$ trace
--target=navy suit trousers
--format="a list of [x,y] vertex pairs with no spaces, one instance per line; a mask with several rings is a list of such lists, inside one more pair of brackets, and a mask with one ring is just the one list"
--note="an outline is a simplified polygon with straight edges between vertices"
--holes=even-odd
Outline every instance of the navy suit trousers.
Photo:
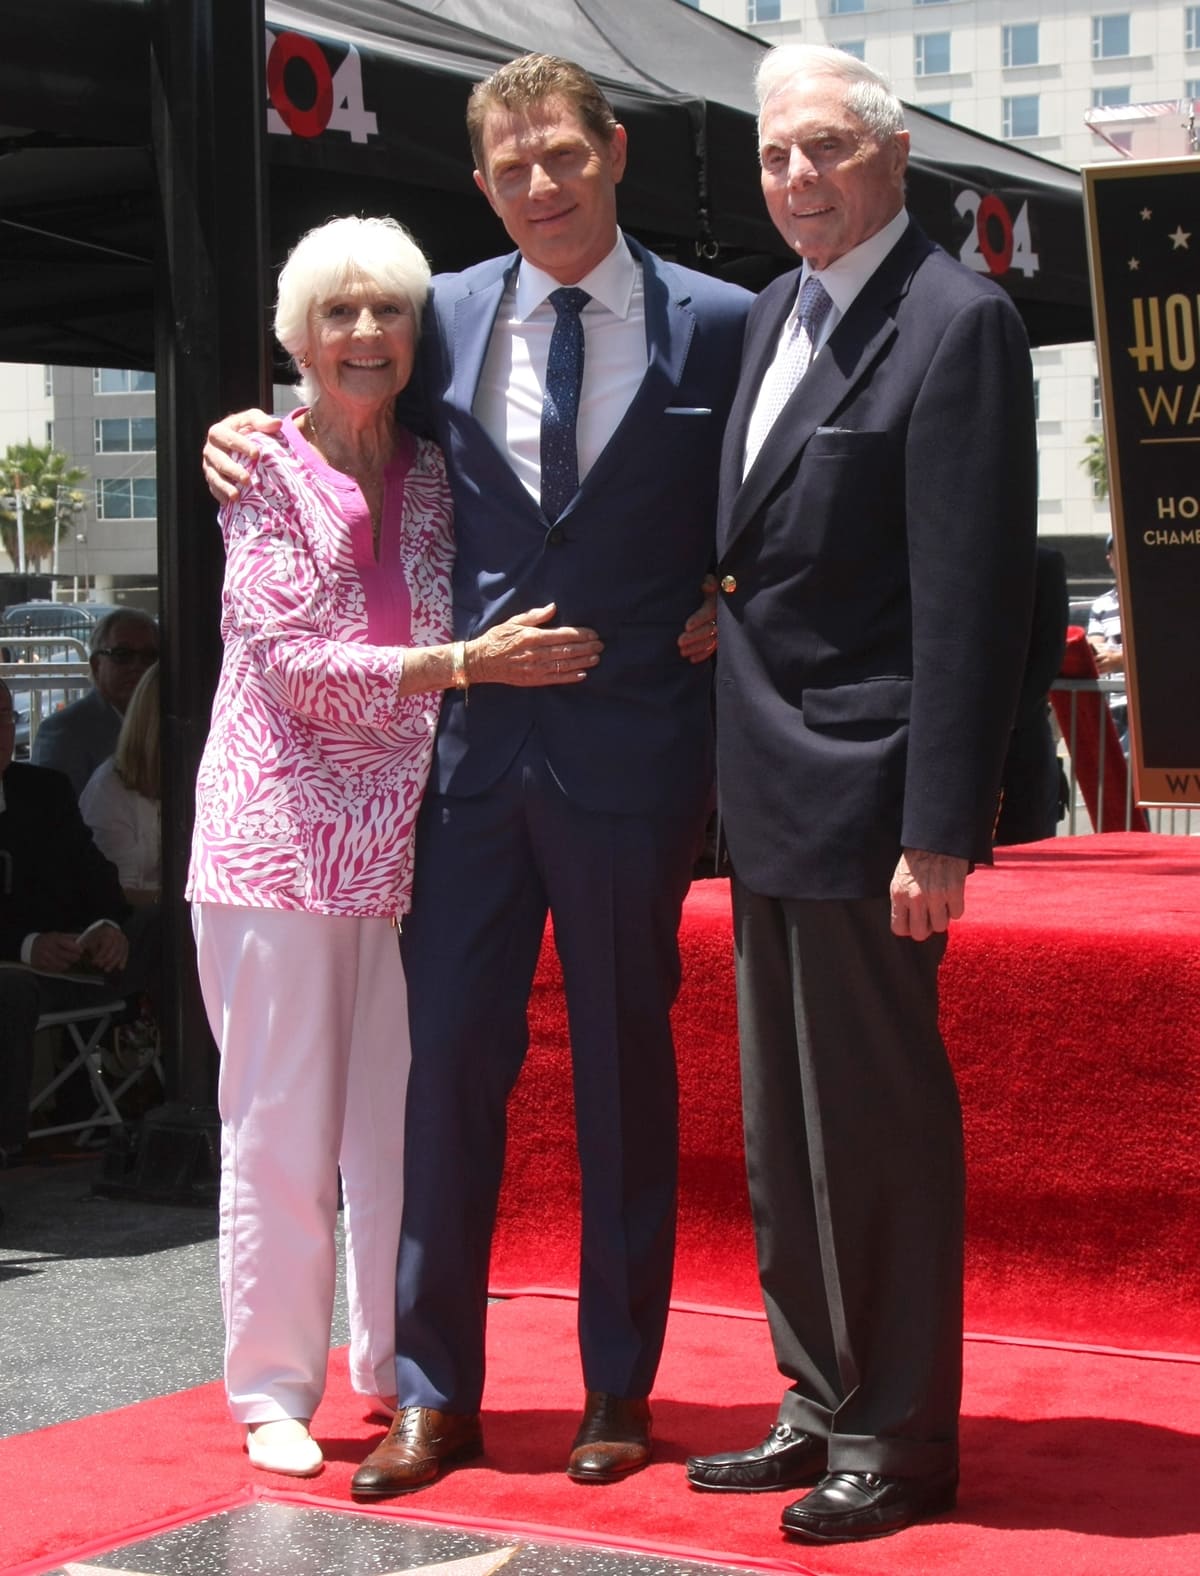
[[489,1254],[504,1160],[507,1100],[529,1043],[526,1010],[548,910],[562,964],[569,1021],[582,1191],[582,1240],[579,1329],[585,1386],[619,1396],[644,1397],[654,1382],[668,1311],[674,1243],[677,1158],[677,1090],[669,1013],[679,985],[678,924],[704,816],[699,798],[676,815],[632,816],[584,811],[563,793],[533,734],[503,778],[485,794],[465,799],[428,794],[417,831],[414,906],[401,935],[410,1006],[412,1065],[406,1124],[404,1215],[398,1265],[397,1374],[399,1403],[466,1413],[479,1410],[484,1384],[484,1344]]

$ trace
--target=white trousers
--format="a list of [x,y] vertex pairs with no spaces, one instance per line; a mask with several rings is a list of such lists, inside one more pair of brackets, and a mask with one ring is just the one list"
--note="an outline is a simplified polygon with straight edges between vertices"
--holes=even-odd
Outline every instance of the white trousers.
[[226,1328],[225,1379],[231,1414],[241,1424],[312,1416],[324,1391],[335,1285],[335,1235],[339,1166],[343,1189],[352,1386],[365,1395],[395,1393],[395,1276],[401,1217],[404,1108],[410,1058],[406,990],[396,931],[390,921],[203,903],[192,906],[200,980],[209,1021],[221,1052],[218,1099],[223,1126],[219,1251],[221,1294]]

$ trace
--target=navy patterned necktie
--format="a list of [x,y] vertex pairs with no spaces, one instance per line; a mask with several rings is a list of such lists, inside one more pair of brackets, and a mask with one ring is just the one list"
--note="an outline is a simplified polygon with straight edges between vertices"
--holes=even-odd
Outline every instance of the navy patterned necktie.
[[550,293],[549,299],[557,315],[549,349],[541,423],[540,458],[542,511],[549,520],[556,520],[579,489],[576,427],[584,363],[584,334],[580,313],[591,297],[578,287],[559,287]]

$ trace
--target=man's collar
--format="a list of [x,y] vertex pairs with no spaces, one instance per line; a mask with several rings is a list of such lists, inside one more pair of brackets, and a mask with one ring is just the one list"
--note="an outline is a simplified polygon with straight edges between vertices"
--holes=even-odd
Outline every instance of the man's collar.
[[[878,231],[819,272],[819,277],[839,313],[845,312],[868,280],[874,274],[908,227],[910,215],[903,206],[894,217]],[[801,287],[812,271],[805,262],[800,283]]]
[[[619,231],[612,251],[577,284],[617,317],[625,318],[629,312],[637,277],[637,265],[623,236]],[[515,316],[520,321],[526,321],[549,297],[552,291],[560,287],[561,282],[523,258],[518,268],[515,299]]]

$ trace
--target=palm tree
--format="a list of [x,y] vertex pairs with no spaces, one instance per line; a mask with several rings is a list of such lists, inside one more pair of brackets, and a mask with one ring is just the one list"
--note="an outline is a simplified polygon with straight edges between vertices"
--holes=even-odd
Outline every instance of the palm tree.
[[15,566],[18,560],[17,519],[18,492],[22,509],[25,567],[36,570],[53,557],[55,542],[64,525],[83,510],[85,498],[78,486],[88,473],[70,463],[69,457],[49,444],[37,445],[29,441],[8,446],[0,468],[0,542]]
[[1087,451],[1080,464],[1091,480],[1094,498],[1105,499],[1109,494],[1108,471],[1104,436],[1102,432],[1089,434],[1086,439]]

